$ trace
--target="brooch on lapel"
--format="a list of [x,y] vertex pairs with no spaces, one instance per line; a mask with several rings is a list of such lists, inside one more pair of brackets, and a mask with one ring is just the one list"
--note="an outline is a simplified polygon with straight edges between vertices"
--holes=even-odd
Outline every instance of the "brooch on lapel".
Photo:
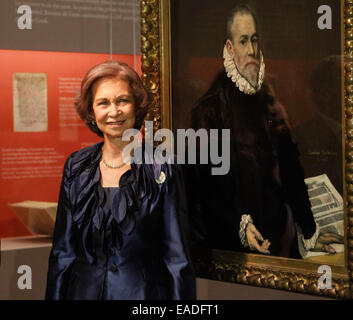
[[159,184],[161,184],[165,182],[166,176],[164,172],[162,170],[161,172],[158,179],[155,179],[155,181]]

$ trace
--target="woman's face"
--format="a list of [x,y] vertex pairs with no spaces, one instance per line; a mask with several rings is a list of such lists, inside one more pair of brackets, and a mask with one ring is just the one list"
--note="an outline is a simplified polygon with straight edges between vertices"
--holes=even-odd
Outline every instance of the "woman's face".
[[98,128],[102,131],[104,138],[110,137],[117,138],[121,138],[126,129],[133,128],[136,120],[134,98],[132,94],[131,89],[127,81],[116,78],[111,77],[107,78],[102,78],[94,84],[92,89],[93,95],[93,111]]

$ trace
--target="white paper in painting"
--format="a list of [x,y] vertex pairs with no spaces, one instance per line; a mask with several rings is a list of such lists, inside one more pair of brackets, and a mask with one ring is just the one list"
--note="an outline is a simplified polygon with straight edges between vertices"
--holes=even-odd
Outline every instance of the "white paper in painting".
[[48,120],[47,97],[47,76],[43,73],[13,73],[13,105],[14,127],[14,132],[42,132],[48,130]]

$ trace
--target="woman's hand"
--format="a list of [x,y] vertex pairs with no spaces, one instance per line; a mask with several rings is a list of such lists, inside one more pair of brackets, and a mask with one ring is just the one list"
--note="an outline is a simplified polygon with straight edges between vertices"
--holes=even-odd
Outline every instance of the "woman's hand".
[[329,244],[336,243],[344,244],[344,237],[335,233],[329,232],[322,232],[324,233],[320,233],[315,246],[312,250],[312,251],[316,251],[327,252],[332,254],[336,253],[335,249]]
[[[255,251],[256,250],[259,252],[266,254],[270,254],[270,251],[267,249],[270,247],[271,243],[268,239],[264,240],[263,236],[261,234],[252,223],[249,222],[246,228],[246,235],[247,241],[251,250]],[[259,242],[260,241],[262,242],[261,246]]]

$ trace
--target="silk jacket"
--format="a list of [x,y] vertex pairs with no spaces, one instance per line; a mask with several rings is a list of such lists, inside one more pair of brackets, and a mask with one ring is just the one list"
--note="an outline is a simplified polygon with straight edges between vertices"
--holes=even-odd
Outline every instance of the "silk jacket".
[[187,246],[188,238],[187,207],[182,172],[179,166],[167,164],[131,164],[131,168],[120,178],[119,189],[112,200],[112,211],[105,226],[103,222],[103,209],[104,195],[101,195],[99,162],[101,158],[103,142],[71,154],[65,164],[60,191],[57,214],[47,277],[46,299],[195,299],[195,280]]

